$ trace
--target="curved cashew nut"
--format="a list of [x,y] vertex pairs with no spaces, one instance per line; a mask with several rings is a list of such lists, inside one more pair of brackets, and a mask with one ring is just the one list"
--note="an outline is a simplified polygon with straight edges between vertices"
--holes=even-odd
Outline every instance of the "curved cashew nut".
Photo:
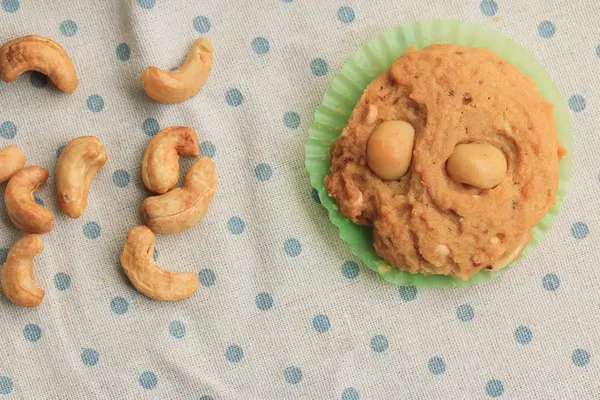
[[71,60],[66,52],[59,44],[48,38],[35,35],[28,35],[13,40],[4,44],[0,49],[0,78],[6,82],[11,82],[18,78],[23,72],[30,70],[41,72],[42,74],[47,75],[57,88],[67,93],[73,93],[76,89],[78,85],[78,80],[76,72]]
[[90,136],[85,136],[76,138],[70,141],[61,153],[57,164],[55,181],[58,193],[59,202],[64,212],[71,218],[80,218],[87,205],[88,195],[91,182],[97,172],[107,162],[107,156],[103,145],[96,137]]
[[49,209],[36,203],[32,194],[48,179],[48,173],[44,168],[37,166],[30,166],[20,170],[11,177],[6,187],[5,196],[6,209],[11,220],[18,228],[27,233],[45,233],[49,232],[53,229],[54,221],[54,215]]
[[33,258],[38,254],[42,252],[44,248],[44,243],[39,235],[33,234],[24,237],[15,242],[8,252],[7,260],[2,269],[0,274],[1,284],[4,294],[14,303],[19,306],[32,307],[38,306],[41,303],[44,296],[44,291],[38,287],[34,279],[33,272]]
[[213,47],[211,43],[207,38],[201,37],[195,41],[186,56],[182,65],[177,70],[171,71],[165,71],[153,66],[146,69],[142,75],[142,85],[148,96],[154,100],[161,103],[180,103],[192,97],[197,94],[206,81],[211,70],[213,59]]
[[121,264],[126,274],[133,285],[139,292],[155,300],[169,300],[173,301],[186,299],[195,293],[199,286],[198,274],[192,273],[175,273],[162,270],[153,263],[153,253],[155,245],[155,236],[150,229],[144,226],[136,226],[128,231],[121,257]]
[[211,160],[206,157],[200,157],[192,166],[186,174],[183,187],[173,189],[165,194],[146,198],[143,203],[142,210],[147,225],[153,232],[164,234],[181,232],[190,228],[200,221],[207,211],[208,205],[215,192],[216,184],[215,168]]
[[13,145],[11,145],[6,148],[0,151],[0,183],[3,183],[9,180],[11,176],[15,174],[19,170],[23,167],[26,161],[26,156],[20,149]]
[[145,185],[150,191],[160,194],[166,193],[176,185],[179,179],[179,160],[180,156],[192,156],[196,157],[200,155],[197,136],[195,131],[190,128],[181,126],[165,128],[157,133],[147,145],[142,163],[142,179]]

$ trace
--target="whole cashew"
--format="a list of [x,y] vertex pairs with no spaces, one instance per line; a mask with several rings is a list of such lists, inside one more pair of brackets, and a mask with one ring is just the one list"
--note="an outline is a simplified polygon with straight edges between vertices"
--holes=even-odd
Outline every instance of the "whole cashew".
[[50,210],[36,203],[32,194],[48,179],[48,173],[44,168],[37,166],[30,166],[20,170],[13,175],[6,186],[5,197],[6,208],[10,219],[21,230],[28,233],[45,233],[49,232],[53,229],[54,221],[54,215]]
[[196,132],[190,128],[181,126],[165,128],[157,133],[147,145],[142,163],[142,179],[145,185],[150,191],[160,194],[166,193],[176,185],[179,179],[179,160],[180,156],[192,156],[196,157],[200,154]]
[[32,234],[24,237],[15,242],[8,252],[7,260],[2,269],[0,274],[1,284],[4,294],[14,303],[19,306],[32,307],[38,306],[41,303],[44,296],[44,291],[38,287],[34,279],[33,272],[33,258],[38,254],[42,252],[44,248],[44,244],[40,236],[36,234]]
[[9,180],[11,176],[15,174],[19,170],[23,167],[26,161],[26,156],[20,149],[13,145],[11,145],[6,148],[0,151],[0,183],[3,183]]
[[165,71],[153,66],[146,69],[142,75],[142,85],[148,96],[160,103],[180,103],[196,95],[205,83],[211,70],[213,61],[213,47],[211,43],[207,38],[201,37],[195,41],[186,56],[182,65],[177,69],[173,71]]
[[6,82],[11,82],[18,78],[23,72],[30,70],[41,72],[42,74],[47,75],[57,88],[67,93],[71,93],[75,91],[78,85],[78,80],[76,72],[72,62],[65,50],[58,44],[51,39],[35,35],[28,35],[13,40],[4,44],[0,49],[0,78]]
[[64,212],[71,218],[80,218],[87,205],[88,196],[91,182],[97,172],[107,162],[107,156],[103,145],[96,137],[90,136],[85,136],[76,138],[70,141],[61,153],[57,164],[55,180],[60,204]]
[[155,236],[150,229],[144,226],[136,226],[128,231],[121,257],[121,264],[126,274],[133,285],[138,291],[146,296],[156,300],[169,300],[173,301],[186,299],[195,293],[199,286],[198,274],[192,273],[175,273],[162,270],[156,266],[152,259],[155,245]]
[[208,205],[215,192],[216,184],[215,168],[211,160],[206,157],[201,157],[195,162],[186,175],[183,187],[173,189],[163,195],[145,198],[142,209],[147,226],[157,233],[165,234],[182,232],[190,228],[200,221],[207,211]]

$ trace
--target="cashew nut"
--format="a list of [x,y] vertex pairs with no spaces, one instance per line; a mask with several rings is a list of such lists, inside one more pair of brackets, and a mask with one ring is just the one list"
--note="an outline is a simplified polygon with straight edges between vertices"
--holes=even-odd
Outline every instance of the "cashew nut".
[[20,149],[13,145],[11,145],[6,148],[0,151],[0,183],[3,183],[9,180],[11,176],[15,174],[19,170],[23,167],[26,161],[26,156]]
[[165,128],[157,133],[147,145],[142,163],[142,179],[145,185],[150,191],[160,194],[166,193],[176,185],[179,179],[179,156],[192,156],[196,157],[200,154],[196,132],[190,128],[181,126]]
[[201,37],[195,41],[186,56],[182,65],[177,69],[173,71],[165,71],[153,66],[146,69],[142,75],[142,85],[148,96],[160,103],[180,103],[196,95],[205,83],[211,70],[213,61],[213,47],[211,43],[207,38]]
[[48,76],[57,88],[67,93],[71,93],[75,91],[78,85],[78,80],[76,72],[71,60],[66,52],[59,44],[48,38],[35,35],[28,35],[13,40],[4,44],[0,49],[0,78],[6,82],[11,82],[18,78],[23,72],[30,70],[37,71]]
[[28,233],[45,233],[49,232],[53,229],[54,221],[54,215],[49,209],[36,203],[32,194],[48,179],[48,172],[44,168],[37,166],[30,166],[20,170],[13,175],[6,186],[5,197],[5,202],[8,215],[12,222],[21,230]]
[[367,148],[367,161],[368,165],[374,173],[382,179],[389,180],[396,180],[403,176],[408,170],[411,164],[415,131],[412,125],[404,121],[396,120],[390,120],[382,123],[375,128],[368,141]]
[[470,143],[466,144],[460,144],[456,146],[451,156],[447,161],[446,168],[448,174],[451,179],[457,182],[470,185],[480,189],[489,189],[495,187],[503,180],[507,170],[507,163],[506,158],[503,152],[492,145],[476,143]]
[[77,218],[81,216],[87,205],[89,190],[91,182],[99,169],[105,164],[107,157],[104,147],[100,141],[95,137],[91,136],[85,136],[73,139],[69,142],[61,153],[57,164],[55,181],[58,193],[59,202],[63,211],[71,218]]
[[173,301],[186,299],[195,293],[199,286],[198,274],[192,273],[175,273],[162,270],[156,266],[153,260],[153,253],[155,245],[155,236],[150,229],[144,226],[136,226],[128,231],[121,257],[121,264],[126,274],[133,285],[139,292],[155,300],[169,300]]
[[38,306],[41,303],[44,296],[44,291],[38,287],[34,279],[33,272],[33,258],[38,254],[42,252],[44,248],[44,244],[40,236],[36,234],[32,234],[24,237],[15,242],[8,252],[7,260],[2,269],[0,274],[1,284],[4,294],[14,303],[19,306],[32,307]]
[[175,188],[160,196],[149,197],[143,201],[142,210],[147,225],[153,232],[164,234],[181,232],[190,228],[200,221],[207,211],[208,205],[216,189],[216,182],[215,169],[211,160],[206,157],[200,157],[193,165],[187,173],[182,188]]

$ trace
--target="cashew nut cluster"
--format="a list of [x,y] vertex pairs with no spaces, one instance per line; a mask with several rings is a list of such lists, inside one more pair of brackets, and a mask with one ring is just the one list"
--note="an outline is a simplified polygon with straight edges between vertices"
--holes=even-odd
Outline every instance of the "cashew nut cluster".
[[7,181],[19,170],[23,167],[26,161],[26,156],[20,149],[13,145],[11,145],[6,148],[0,151],[0,183],[3,183]]
[[[415,131],[412,125],[407,122],[398,120],[391,120],[382,123],[375,128],[368,141],[367,146],[367,163],[369,167],[376,175],[385,180],[395,180],[401,178],[408,170],[411,164]],[[369,119],[369,115],[374,113],[373,122],[376,118],[377,110],[371,107],[366,119]]]
[[164,194],[175,186],[179,179],[179,160],[180,156],[192,156],[196,157],[200,155],[197,134],[193,129],[181,126],[177,126],[164,129],[157,133],[147,145],[142,163],[142,179],[145,185],[150,191],[160,194]]
[[8,215],[12,222],[21,230],[28,233],[46,233],[52,231],[54,224],[54,216],[52,212],[44,206],[37,204],[34,199],[33,194],[41,185],[45,183],[48,177],[48,172],[44,168],[37,166],[29,166],[18,171],[11,177],[6,187],[5,196],[5,202]]
[[214,165],[209,157],[200,157],[192,166],[185,176],[183,187],[173,189],[163,195],[150,197],[144,200],[142,207],[143,215],[147,225],[153,232],[164,234],[178,233],[187,230],[200,221],[205,214],[215,191],[217,182]]
[[34,279],[33,270],[33,258],[38,254],[42,252],[44,248],[44,244],[40,236],[36,234],[32,234],[24,237],[16,241],[10,249],[8,253],[7,259],[1,270],[0,275],[2,289],[7,298],[15,304],[20,306],[31,307],[37,306],[42,302],[44,295],[44,291],[38,287]]
[[158,102],[163,103],[180,103],[196,95],[205,83],[211,70],[213,61],[213,47],[211,43],[207,38],[201,37],[195,41],[186,56],[182,65],[177,69],[173,71],[165,71],[153,66],[149,67],[142,73],[142,84],[145,91],[149,97]]
[[65,50],[57,43],[50,39],[35,35],[28,35],[13,40],[4,44],[0,49],[0,79],[6,82],[11,82],[17,79],[23,72],[33,70],[48,76],[49,78],[57,88],[67,93],[73,93],[77,88],[78,84],[78,80],[76,72],[72,62]]
[[155,300],[169,300],[173,301],[186,299],[195,293],[199,286],[199,280],[196,273],[175,273],[162,270],[156,266],[153,260],[153,253],[155,245],[155,236],[150,229],[144,226],[137,226],[129,230],[120,259],[124,271],[135,288],[141,293]]
[[63,211],[71,218],[79,218],[86,209],[91,182],[98,171],[107,162],[107,156],[103,145],[96,137],[90,136],[86,136],[73,139],[69,142],[61,153],[57,164],[55,181],[58,193],[59,202]]
[[449,177],[454,181],[472,186],[481,189],[488,189],[493,188],[502,182],[507,172],[507,161],[503,152],[492,145],[479,143],[470,143],[466,144],[458,144],[447,161],[446,168]]

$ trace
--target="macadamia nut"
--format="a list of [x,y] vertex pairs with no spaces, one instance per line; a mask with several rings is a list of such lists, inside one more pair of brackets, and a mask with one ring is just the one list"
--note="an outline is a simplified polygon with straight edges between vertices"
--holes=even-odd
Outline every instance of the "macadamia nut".
[[381,123],[374,131],[370,137],[367,146],[367,161],[368,165],[375,174],[381,178],[387,180],[396,180],[403,176],[408,170],[411,165],[414,140],[414,127],[405,121],[393,120]]
[[507,161],[503,152],[497,148],[488,144],[472,143],[460,144],[456,146],[452,154],[447,161],[446,168],[448,174],[451,179],[457,182],[469,185],[481,189],[490,189],[500,184],[507,172]]

